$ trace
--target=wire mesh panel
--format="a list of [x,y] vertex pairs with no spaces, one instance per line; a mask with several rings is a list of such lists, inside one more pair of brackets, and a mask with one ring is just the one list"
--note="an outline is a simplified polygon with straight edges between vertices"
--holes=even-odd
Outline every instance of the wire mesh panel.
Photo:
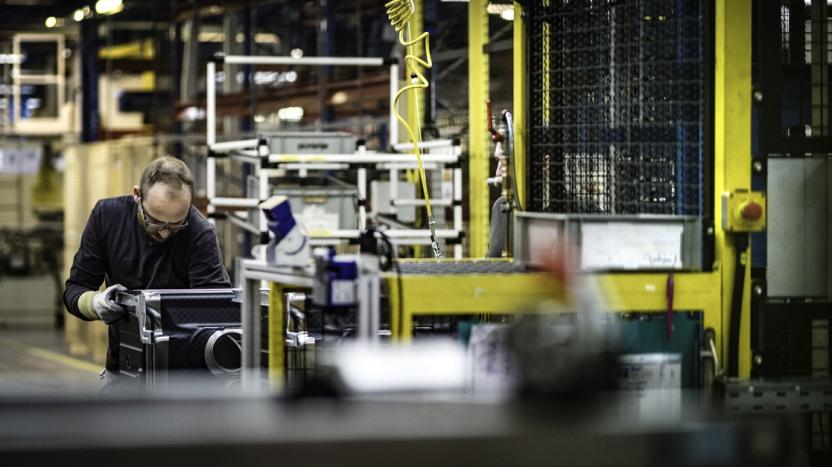
[[832,8],[827,1],[789,0],[767,0],[755,2],[755,61],[758,65],[754,78],[754,106],[759,115],[759,127],[755,139],[759,147],[758,153],[791,157],[803,157],[808,154],[829,154],[832,147],[832,97],[829,75],[829,64],[832,59]]
[[574,213],[703,215],[704,132],[705,96],[704,91],[705,17],[703,0],[539,0],[528,2],[530,116],[529,210]]

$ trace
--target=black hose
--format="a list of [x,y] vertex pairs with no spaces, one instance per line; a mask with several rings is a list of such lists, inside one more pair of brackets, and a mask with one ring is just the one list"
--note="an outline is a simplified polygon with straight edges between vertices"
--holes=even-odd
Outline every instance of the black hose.
[[728,360],[727,364],[729,377],[737,377],[739,374],[739,351],[740,331],[742,307],[745,273],[745,263],[741,258],[748,248],[749,244],[749,234],[744,233],[735,235],[735,258],[734,281],[732,295],[729,333]]

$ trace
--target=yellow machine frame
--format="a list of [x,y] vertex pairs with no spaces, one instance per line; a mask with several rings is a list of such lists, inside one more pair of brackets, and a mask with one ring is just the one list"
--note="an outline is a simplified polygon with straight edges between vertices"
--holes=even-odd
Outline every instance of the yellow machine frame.
[[[751,0],[716,0],[715,22],[714,137],[714,218],[721,219],[721,193],[750,188],[751,54]],[[560,293],[559,286],[542,274],[439,275],[385,275],[391,294],[391,323],[394,339],[410,341],[413,318],[420,315],[470,314],[472,310],[485,314],[508,314],[520,311],[537,300],[553,297]],[[469,5],[469,39],[470,191],[470,256],[481,257],[485,254],[489,212],[487,188],[489,145],[485,119],[485,103],[488,98],[488,56],[482,50],[488,39],[488,20],[485,0],[470,0]],[[732,236],[723,231],[719,221],[713,231],[716,249],[715,262],[711,272],[675,272],[674,308],[682,310],[703,310],[705,327],[714,329],[717,337],[717,350],[721,361],[725,362],[734,271],[734,249]],[[610,304],[612,308],[624,312],[647,312],[667,309],[667,273],[616,273],[599,275],[600,280],[615,292]],[[514,45],[514,106],[516,145],[515,169],[521,204],[524,205],[526,114],[526,36],[520,4],[515,2]],[[282,298],[270,302],[270,373],[273,377],[283,373],[283,350],[280,345],[283,328]],[[749,315],[750,303],[750,273],[747,267],[743,298],[739,372],[741,377],[749,377],[751,364]],[[283,287],[272,285],[272,296],[282,296]],[[413,18],[421,26],[421,8]],[[746,256],[746,264],[750,264],[749,252]]]
[[[751,0],[716,0],[715,20],[714,127],[714,219],[721,219],[722,213],[721,198],[723,193],[750,189],[751,173]],[[721,361],[725,361],[728,337],[735,254],[733,237],[724,231],[720,222],[715,222],[714,234],[716,254],[712,272],[676,274],[674,307],[678,309],[699,309],[704,311],[705,326],[715,329],[717,337],[717,349]],[[521,198],[525,191],[519,186],[525,179],[525,148],[527,104],[525,50],[527,40],[521,5],[515,1],[514,40],[514,105],[516,145],[515,169]],[[621,311],[640,311],[661,310],[666,307],[665,288],[667,274],[621,274],[603,274],[603,279],[617,291],[620,300],[613,307]],[[750,268],[746,267],[743,295],[742,317],[740,334],[739,373],[740,377],[749,377],[751,367],[750,330]],[[472,81],[469,93],[484,91]],[[485,180],[476,180],[472,172],[471,183],[485,184]],[[482,49],[483,44],[468,44],[473,49]],[[745,256],[745,263],[750,265],[750,250]]]

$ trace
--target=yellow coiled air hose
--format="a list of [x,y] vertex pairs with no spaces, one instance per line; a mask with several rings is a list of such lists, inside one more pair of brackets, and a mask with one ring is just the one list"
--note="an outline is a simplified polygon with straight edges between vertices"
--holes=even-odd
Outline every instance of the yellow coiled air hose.
[[[393,104],[396,117],[406,130],[413,146],[413,152],[417,158],[419,174],[427,213],[432,247],[435,258],[442,258],[443,255],[436,238],[435,225],[435,220],[433,216],[423,162],[420,149],[421,135],[419,107],[417,98],[415,108],[417,129],[413,129],[398,111],[398,103],[401,96],[410,91],[428,88],[429,84],[424,75],[418,70],[416,64],[428,69],[432,67],[429,43],[429,35],[426,31],[412,39],[409,22],[415,10],[415,6],[412,0],[391,0],[384,5],[392,26],[399,34],[399,42],[407,48],[405,62],[411,82],[398,91],[394,98]],[[425,60],[415,55],[413,51],[414,45],[424,40]]]

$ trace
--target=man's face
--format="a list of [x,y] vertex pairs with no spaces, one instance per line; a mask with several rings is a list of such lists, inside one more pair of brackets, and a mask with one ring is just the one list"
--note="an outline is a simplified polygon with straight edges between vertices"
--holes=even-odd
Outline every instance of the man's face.
[[134,198],[138,206],[138,220],[146,234],[155,241],[161,242],[186,227],[191,201],[190,191],[186,190],[171,190],[166,184],[158,183],[153,185],[143,193],[139,192],[138,187],[134,187]]

